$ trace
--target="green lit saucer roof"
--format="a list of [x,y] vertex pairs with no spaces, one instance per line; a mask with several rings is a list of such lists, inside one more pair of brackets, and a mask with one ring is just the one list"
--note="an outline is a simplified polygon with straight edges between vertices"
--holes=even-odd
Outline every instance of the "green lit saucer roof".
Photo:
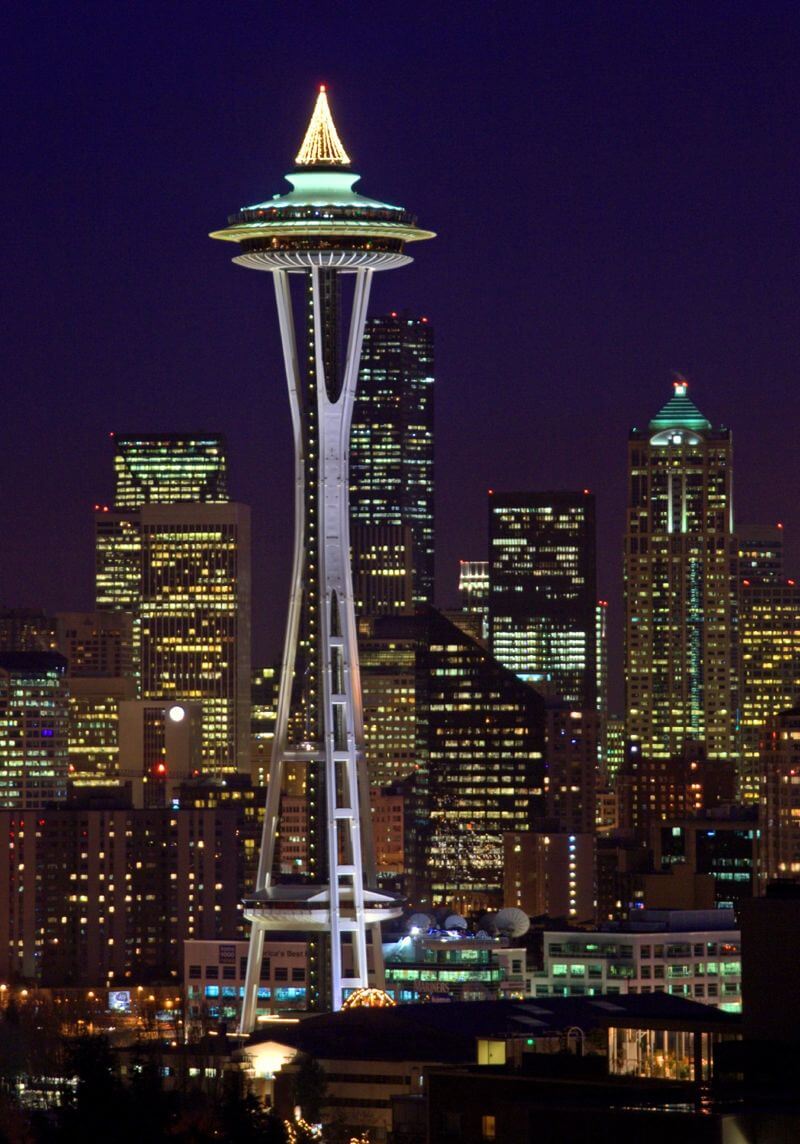
[[228,226],[211,234],[212,238],[238,243],[267,242],[283,247],[299,241],[307,250],[317,238],[326,249],[337,238],[346,239],[351,246],[361,240],[365,243],[392,242],[400,248],[404,243],[433,238],[434,233],[417,226],[415,217],[403,208],[361,195],[352,188],[361,176],[349,169],[350,159],[342,144],[331,115],[326,89],[323,84],[319,90],[313,114],[296,159],[296,170],[286,176],[292,188],[289,192],[243,208],[230,217]]
[[698,409],[688,395],[688,383],[685,378],[679,376],[673,383],[674,390],[673,395],[649,424],[650,431],[654,432],[674,428],[683,428],[698,431],[706,431],[712,428],[711,424]]

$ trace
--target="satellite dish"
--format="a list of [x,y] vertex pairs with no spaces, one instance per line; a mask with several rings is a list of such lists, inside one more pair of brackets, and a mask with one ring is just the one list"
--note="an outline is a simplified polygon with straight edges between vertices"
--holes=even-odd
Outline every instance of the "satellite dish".
[[530,928],[530,920],[526,913],[517,907],[507,907],[500,910],[494,920],[497,930],[514,938],[520,937],[527,933]]
[[426,933],[431,926],[431,919],[427,914],[419,913],[415,913],[407,920],[406,927],[410,933],[415,930]]
[[462,915],[452,914],[445,919],[444,928],[448,930],[468,930],[468,924],[466,920]]

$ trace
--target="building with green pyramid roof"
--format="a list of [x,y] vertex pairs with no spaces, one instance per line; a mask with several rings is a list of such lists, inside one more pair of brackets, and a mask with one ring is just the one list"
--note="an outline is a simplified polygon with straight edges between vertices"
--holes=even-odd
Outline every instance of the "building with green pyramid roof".
[[728,428],[713,426],[689,397],[687,379],[677,376],[672,395],[644,431],[633,429],[629,441],[629,502],[625,549],[625,662],[627,734],[631,744],[631,760],[679,757],[688,742],[704,744],[709,758],[735,760],[735,733],[738,703],[736,659],[736,547],[732,532],[732,440]]
[[688,395],[688,382],[679,375],[673,383],[673,394],[649,425],[650,431],[654,433],[669,429],[687,429],[702,433],[712,429],[711,424],[698,409]]

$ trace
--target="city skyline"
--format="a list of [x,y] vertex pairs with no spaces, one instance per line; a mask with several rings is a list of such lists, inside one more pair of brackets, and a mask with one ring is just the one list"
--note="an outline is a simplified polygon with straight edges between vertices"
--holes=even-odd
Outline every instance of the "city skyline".
[[[797,283],[792,247],[797,130],[790,116],[797,80],[787,70],[800,30],[785,10],[759,21],[755,6],[737,5],[724,16],[660,8],[643,14],[524,13],[512,4],[488,29],[479,18],[453,34],[412,4],[407,16],[426,31],[414,79],[397,72],[391,94],[368,50],[378,30],[320,13],[317,46],[297,36],[297,18],[277,11],[268,34],[280,48],[277,73],[267,79],[258,52],[241,46],[266,34],[247,18],[219,39],[174,17],[153,48],[149,12],[129,26],[124,16],[90,22],[75,12],[54,37],[34,13],[14,39],[10,87],[36,96],[53,114],[31,120],[27,101],[9,117],[12,161],[22,176],[6,189],[8,217],[30,218],[29,203],[53,198],[69,225],[56,252],[40,227],[20,225],[5,251],[7,280],[15,282],[9,319],[22,349],[8,357],[7,459],[19,476],[14,501],[3,501],[2,529],[13,538],[0,565],[0,598],[6,606],[42,605],[52,612],[91,606],[90,503],[110,491],[101,441],[108,432],[212,429],[229,436],[232,495],[256,506],[256,598],[282,597],[287,579],[289,418],[282,412],[276,336],[232,274],[225,303],[214,290],[217,263],[196,238],[217,221],[218,202],[246,202],[264,179],[282,174],[263,155],[288,153],[312,81],[326,79],[359,147],[356,162],[411,201],[443,236],[434,264],[413,268],[402,283],[378,286],[373,314],[404,308],[428,317],[437,328],[439,389],[437,498],[438,597],[446,604],[456,601],[458,560],[485,557],[485,489],[591,487],[598,497],[599,593],[611,599],[612,671],[619,692],[625,437],[656,406],[673,366],[683,369],[711,422],[731,425],[737,447],[737,510],[742,520],[786,523],[788,571],[798,564],[800,519],[793,477],[779,468],[789,433],[772,409],[791,403],[798,356],[792,329]],[[262,369],[225,335],[236,322],[241,347],[260,339],[275,385],[275,401],[259,404]],[[280,640],[280,620],[256,616],[256,661],[274,659]],[[252,109],[270,106],[250,171],[232,161],[252,151]],[[117,36],[128,31],[132,49],[114,75],[94,58],[119,58]],[[31,397],[45,385],[48,399],[31,434]],[[488,224],[501,186],[504,243]],[[492,323],[477,320],[488,295],[499,300]],[[269,483],[275,494],[260,504],[255,490]],[[367,105],[381,92],[381,116]],[[186,82],[175,96],[175,67]]]
[[311,0],[300,10],[269,0],[231,12],[220,4],[55,9],[34,4],[9,18],[5,275],[8,295],[0,536],[0,899],[0,1138],[125,1140],[359,1144],[657,1138],[800,1137],[800,978],[800,476],[795,461],[800,150],[800,12],[786,4],[570,3],[437,6],[412,0],[390,13]]

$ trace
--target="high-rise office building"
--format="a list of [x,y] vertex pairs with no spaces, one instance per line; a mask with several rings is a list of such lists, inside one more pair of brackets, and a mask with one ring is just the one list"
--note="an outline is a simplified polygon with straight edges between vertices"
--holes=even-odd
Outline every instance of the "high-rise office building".
[[367,319],[363,341],[358,393],[355,400],[350,445],[350,490],[351,518],[354,523],[408,525],[413,535],[414,602],[432,603],[434,588],[434,344],[432,327],[426,318],[395,312]]
[[76,786],[115,782],[119,772],[119,704],[136,696],[132,657],[132,616],[125,612],[102,612],[60,613],[55,617],[57,649],[68,660],[69,704],[68,749],[70,782]]
[[268,780],[270,760],[277,716],[277,706],[280,680],[278,669],[274,667],[261,667],[253,670],[251,680],[251,779],[254,785],[265,787]]
[[598,600],[596,610],[596,709],[600,716],[598,746],[598,768],[605,777],[607,768],[608,682],[609,677],[608,656],[608,600]]
[[503,832],[527,830],[545,811],[545,704],[542,696],[493,659],[484,646],[431,607],[414,617],[380,618],[374,622],[373,639],[365,645],[372,651],[394,644],[394,656],[404,653],[408,680],[414,678],[414,716],[416,727],[413,791],[405,813],[409,823],[406,840],[405,872],[418,904],[448,905],[463,910],[501,905],[503,878]]
[[460,560],[458,587],[462,611],[479,616],[481,623],[481,638],[487,641],[489,634],[489,561],[474,561]]
[[766,527],[744,525],[737,528],[740,583],[739,608],[740,682],[741,712],[739,730],[739,798],[746,803],[757,803],[761,796],[760,767],[767,725],[778,713],[793,706],[800,695],[800,587],[795,580],[785,577],[783,565],[783,530],[781,526]]
[[767,525],[746,523],[737,525],[736,530],[738,546],[738,562],[741,581],[747,580],[751,583],[762,583],[781,582],[784,576],[784,528],[781,522],[771,526]]
[[362,621],[359,626],[359,647],[364,716],[365,754],[371,787],[382,787],[412,774],[418,767],[416,679],[416,642],[412,633],[380,634],[380,624]]
[[231,503],[222,505],[200,504],[148,505],[139,510],[142,546],[140,684],[141,698],[196,702],[202,704],[202,756],[204,773],[221,776],[234,771],[250,773],[250,514],[248,506]]
[[581,710],[595,709],[597,702],[596,569],[595,500],[586,489],[582,492],[551,492],[489,493],[489,610],[491,651],[497,660],[527,682],[544,685]]
[[610,713],[605,718],[605,756],[603,762],[603,774],[608,783],[613,787],[617,776],[623,767],[625,759],[625,746],[626,724],[624,716]]
[[453,904],[463,909],[501,904],[503,879],[503,832],[530,828],[533,819],[544,811],[544,702],[538,693],[496,662],[484,648],[431,609],[420,643],[418,664],[425,692],[420,698],[426,748],[423,760],[430,811],[428,870],[434,904]]
[[250,770],[250,523],[248,507],[227,501],[225,478],[226,464],[222,437],[211,435],[163,434],[159,435],[115,437],[116,495],[123,505],[96,507],[96,599],[98,609],[131,613],[134,672],[142,699],[201,702],[203,711],[203,772],[217,776]]
[[149,503],[171,504],[180,502],[203,503],[225,503],[229,500],[227,493],[227,462],[224,438],[218,434],[170,434],[126,435],[114,434],[115,504],[117,508],[136,508]]
[[608,713],[608,600],[598,600],[596,611],[596,671],[597,687],[596,708],[604,720]]
[[95,597],[97,610],[129,613],[132,618],[132,655],[135,675],[139,673],[139,611],[141,596],[141,533],[139,516],[135,510],[117,510],[109,506],[95,505]]
[[354,522],[351,526],[351,542],[354,604],[357,617],[413,612],[414,571],[413,558],[414,550],[412,532],[408,525],[372,524]]
[[63,800],[66,796],[68,768],[68,715],[67,660],[56,652],[19,651],[0,653],[0,807],[15,809],[32,809]]
[[630,494],[625,545],[625,666],[627,734],[645,759],[679,757],[687,740],[704,744],[708,758],[734,760],[736,745],[737,680],[736,613],[737,592],[736,549],[732,533],[732,443],[729,429],[713,427],[689,398],[686,380],[677,379],[672,396],[645,430],[632,429],[629,445]]
[[793,706],[770,719],[764,739],[764,750],[761,762],[761,788],[762,812],[760,816],[761,834],[759,848],[759,877],[762,887],[773,879],[788,879],[800,882],[800,706]]
[[598,762],[598,745],[601,735],[601,717],[596,710],[582,711],[573,709],[563,701],[550,698],[546,700],[546,774],[545,779],[546,815],[556,823],[557,829],[568,833],[593,834],[596,826],[596,805]]

